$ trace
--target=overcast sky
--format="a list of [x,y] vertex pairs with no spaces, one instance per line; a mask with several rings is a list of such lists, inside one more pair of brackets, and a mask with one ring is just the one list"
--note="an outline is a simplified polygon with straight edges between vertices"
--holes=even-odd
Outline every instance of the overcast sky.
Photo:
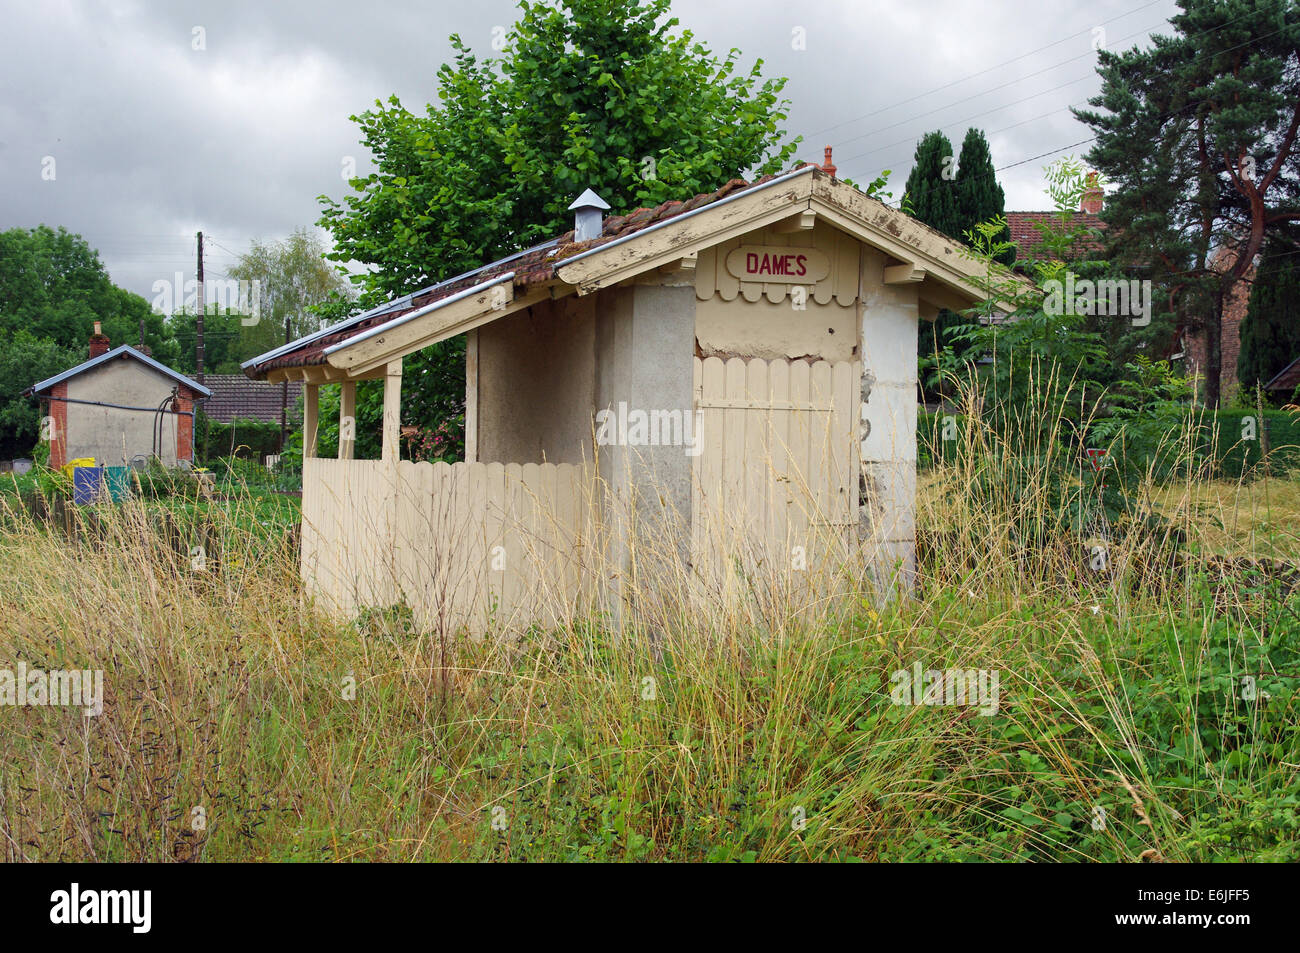
[[[448,35],[456,31],[482,55],[492,55],[493,30],[512,24],[517,10],[511,0],[371,0],[361,3],[326,0],[83,0],[0,0],[0,228],[63,225],[96,246],[117,284],[152,299],[153,282],[195,269],[194,233],[205,231],[209,274],[221,275],[253,238],[276,239],[319,218],[318,194],[344,195],[343,164],[351,156],[361,171],[369,164],[349,116],[394,93],[415,112],[434,97],[436,69],[449,57]],[[986,130],[1006,193],[1008,209],[1043,208],[1042,166],[1061,154],[1083,154],[1086,144],[1056,152],[1090,134],[1067,110],[1097,92],[1094,43],[1117,49],[1145,43],[1150,32],[1167,32],[1175,0],[1046,0],[1032,5],[1021,0],[913,0],[903,3],[874,0],[676,0],[674,13],[718,54],[737,46],[747,65],[761,56],[767,75],[788,75],[789,135],[804,137],[799,157],[820,162],[824,145],[831,143],[840,174],[865,183],[887,168],[898,197],[919,135],[941,127],[957,147],[970,124]]]

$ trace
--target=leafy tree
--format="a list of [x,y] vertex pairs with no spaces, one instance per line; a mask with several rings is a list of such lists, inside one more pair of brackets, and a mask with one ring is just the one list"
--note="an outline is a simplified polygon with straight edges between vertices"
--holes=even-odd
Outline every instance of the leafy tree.
[[[1006,226],[1005,217],[978,224],[971,234],[974,255],[987,266],[987,299],[966,315],[976,319],[953,328],[953,335],[964,349],[966,373],[969,377],[972,355],[991,357],[991,364],[978,386],[995,418],[1009,421],[1036,401],[1045,400],[1042,383],[1029,370],[1036,367],[1051,369],[1064,376],[1067,386],[1054,399],[1072,395],[1079,407],[1062,401],[1044,420],[1068,420],[1081,424],[1080,407],[1097,399],[1103,390],[1102,372],[1106,356],[1105,343],[1088,316],[1068,308],[1063,314],[1049,308],[1041,292],[1027,293],[1010,279],[1008,270],[999,263],[1010,242],[998,237]],[[1063,280],[1072,247],[1080,237],[1074,214],[1085,183],[1079,163],[1063,158],[1048,168],[1045,181],[1055,209],[1051,220],[1040,228],[1040,241],[1048,254],[1032,262],[1033,279],[1041,290]],[[1009,320],[997,320],[996,301],[1009,301],[1019,306]]]
[[1238,378],[1244,390],[1265,384],[1300,355],[1300,235],[1293,229],[1265,244],[1265,253],[1251,289],[1247,314],[1240,328],[1240,347],[1237,369]]
[[439,104],[416,117],[395,97],[356,118],[379,169],[350,182],[356,193],[340,204],[325,196],[322,223],[334,233],[336,261],[354,260],[372,267],[356,278],[367,305],[468,269],[566,230],[572,221],[567,206],[584,188],[594,188],[611,206],[614,214],[711,189],[750,170],[762,174],[780,171],[793,155],[796,143],[780,144],[787,102],[778,98],[786,80],[761,80],[761,60],[747,72],[737,72],[738,50],[719,60],[687,30],[674,35],[668,0],[564,0],[536,4],[525,1],[499,58],[480,62],[458,36],[451,36],[456,61],[438,70]]
[[[458,36],[451,37],[455,60],[438,71],[438,103],[416,116],[395,97],[354,118],[378,170],[349,182],[354,192],[339,203],[323,195],[322,223],[334,236],[333,260],[361,262],[367,269],[354,277],[364,307],[454,275],[571,229],[570,202],[590,186],[618,213],[714,189],[737,177],[787,169],[798,141],[786,143],[780,128],[789,103],[779,97],[786,80],[761,78],[762,61],[743,71],[736,49],[719,58],[668,15],[670,0],[524,0],[499,58],[479,60]],[[430,429],[463,410],[463,340],[457,339],[408,357],[403,382],[404,420]],[[336,303],[319,311],[336,318],[347,310]]]
[[268,322],[272,340],[277,336],[274,329],[283,328],[283,333],[290,340],[319,330],[321,320],[311,309],[337,295],[347,297],[348,285],[328,263],[326,246],[305,228],[299,228],[283,241],[264,243],[256,240],[228,272],[233,279],[259,283],[257,324]]
[[[1150,50],[1098,51],[1102,90],[1089,104],[1101,111],[1075,110],[1077,117],[1097,131],[1096,145],[1087,158],[1119,186],[1103,213],[1113,242],[1113,259],[1143,264],[1174,300],[1178,319],[1207,336],[1205,400],[1213,408],[1219,401],[1222,314],[1226,299],[1244,276],[1267,237],[1300,216],[1300,165],[1295,141],[1300,124],[1300,10],[1292,0],[1178,0],[1182,11],[1170,19],[1175,35],[1154,37]],[[1211,256],[1220,248],[1229,249],[1225,262],[1216,265]]]
[[27,329],[20,329],[13,337],[0,345],[0,456],[6,459],[28,453],[39,440],[40,415],[38,401],[22,395],[31,385],[68,369],[86,358],[85,349],[64,348],[49,338],[39,337]]
[[145,321],[145,343],[164,361],[175,352],[162,315],[153,314],[146,299],[115,286],[94,250],[80,235],[42,225],[30,230],[18,228],[0,232],[0,336],[11,337],[24,328],[37,337],[53,340],[59,347],[81,351],[84,361],[94,321],[98,320],[114,345],[140,342],[140,320]]
[[[1005,215],[1004,193],[998,182],[986,138],[981,130],[969,128],[963,143],[959,159],[954,163],[951,143],[941,131],[928,133],[918,145],[914,166],[908,180],[905,208],[915,217],[959,241],[971,242],[979,225]],[[956,334],[955,329],[972,321],[970,317],[944,310],[917,335],[922,384],[930,395],[942,392],[944,352],[959,346],[962,336]],[[996,260],[1009,265],[1016,255],[1004,218],[1003,226],[991,239],[1003,249]]]

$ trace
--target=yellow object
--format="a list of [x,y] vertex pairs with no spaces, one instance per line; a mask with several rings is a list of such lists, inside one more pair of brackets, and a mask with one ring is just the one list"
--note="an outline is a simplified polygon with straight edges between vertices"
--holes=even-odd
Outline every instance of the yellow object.
[[60,469],[68,478],[72,478],[74,468],[79,467],[90,467],[95,465],[95,458],[91,457],[86,457],[82,458],[77,458],[69,461]]

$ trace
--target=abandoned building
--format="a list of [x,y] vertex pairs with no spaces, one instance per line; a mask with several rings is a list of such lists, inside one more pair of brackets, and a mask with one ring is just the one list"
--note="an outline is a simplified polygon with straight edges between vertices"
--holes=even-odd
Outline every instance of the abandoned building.
[[[574,202],[575,228],[558,238],[410,294],[259,356],[243,366],[250,378],[305,384],[302,573],[309,593],[339,612],[406,602],[421,622],[481,631],[496,625],[555,621],[588,603],[613,612],[665,570],[701,591],[741,590],[754,575],[846,570],[886,587],[908,584],[914,567],[918,321],[984,299],[979,265],[958,244],[815,166],[748,183],[736,180],[713,192],[616,217],[590,189]],[[400,461],[402,361],[415,351],[466,334],[466,461],[452,465]],[[384,380],[382,459],[353,460],[356,381]],[[319,389],[341,388],[338,459],[316,457]]]

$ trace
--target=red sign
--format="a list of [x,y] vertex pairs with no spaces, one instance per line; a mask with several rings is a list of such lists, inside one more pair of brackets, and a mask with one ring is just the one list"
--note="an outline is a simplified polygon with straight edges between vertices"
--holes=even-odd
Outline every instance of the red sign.
[[775,246],[742,246],[729,253],[726,260],[727,270],[734,276],[742,280],[751,281],[804,284],[817,282],[829,273],[829,262],[826,255],[816,249]]

